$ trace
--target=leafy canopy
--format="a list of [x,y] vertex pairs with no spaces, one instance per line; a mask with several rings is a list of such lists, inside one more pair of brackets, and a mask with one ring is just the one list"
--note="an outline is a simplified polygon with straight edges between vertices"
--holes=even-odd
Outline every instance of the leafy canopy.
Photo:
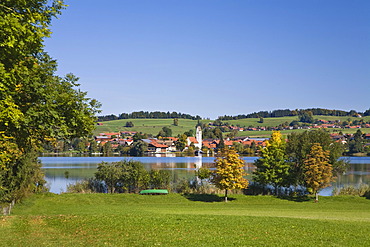
[[290,167],[286,160],[286,144],[284,139],[279,131],[274,131],[271,136],[270,140],[266,141],[266,147],[261,149],[261,158],[255,161],[256,170],[253,173],[254,182],[255,181],[263,185],[270,185],[268,184],[274,185],[276,193],[279,186],[287,185]]
[[329,151],[324,151],[319,143],[315,143],[311,148],[311,150],[304,161],[305,167],[304,175],[308,191],[312,193],[317,195],[317,192],[321,189],[326,187],[330,185],[330,183],[333,179],[332,166],[329,162]]
[[36,0],[31,1],[19,0],[2,0],[0,4],[0,137],[0,194],[5,195],[0,198],[5,201],[16,200],[43,184],[43,176],[37,163],[37,153],[45,142],[55,143],[59,139],[65,139],[85,136],[91,133],[94,127],[95,116],[99,103],[86,97],[86,93],[79,90],[78,78],[71,74],[61,77],[56,75],[57,63],[43,49],[43,40],[51,35],[49,27],[52,19],[58,15],[65,6],[62,1]]
[[248,180],[243,177],[247,175],[243,169],[245,164],[244,160],[240,159],[236,151],[232,149],[224,150],[223,151],[220,157],[217,158],[215,163],[216,167],[216,170],[212,180],[216,187],[220,189],[225,190],[225,201],[227,201],[227,191],[233,189],[242,189],[247,188],[248,184]]

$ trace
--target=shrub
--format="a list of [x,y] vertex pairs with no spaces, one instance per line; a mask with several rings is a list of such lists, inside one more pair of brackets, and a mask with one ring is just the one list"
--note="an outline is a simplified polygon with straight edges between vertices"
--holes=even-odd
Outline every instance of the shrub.
[[337,188],[339,187],[333,189],[332,195],[336,196],[339,195],[348,195],[359,196],[363,196],[369,198],[370,196],[370,186],[367,184],[361,184],[358,186],[349,185],[351,186],[345,186],[341,188]]
[[90,178],[90,179],[77,182],[74,184],[69,184],[67,187],[67,193],[102,193],[107,192],[107,188],[105,184],[100,181],[93,178]]

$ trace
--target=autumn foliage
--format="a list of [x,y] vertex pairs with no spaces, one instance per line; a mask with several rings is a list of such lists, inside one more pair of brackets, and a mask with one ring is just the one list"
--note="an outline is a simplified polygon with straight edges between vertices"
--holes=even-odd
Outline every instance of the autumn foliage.
[[332,170],[332,166],[329,162],[329,151],[324,151],[319,143],[315,143],[311,148],[311,150],[304,162],[305,166],[305,170],[304,174],[305,178],[306,186],[309,192],[316,195],[316,201],[318,201],[318,191],[323,188],[329,186],[333,178]]
[[245,162],[241,159],[239,157],[235,150],[231,149],[229,150],[223,150],[221,157],[218,157],[215,162],[216,167],[216,171],[213,177],[213,182],[218,189],[225,190],[225,201],[227,201],[227,196],[228,190],[237,189],[242,189],[247,188],[248,184],[248,180],[243,177],[247,175],[243,169]]

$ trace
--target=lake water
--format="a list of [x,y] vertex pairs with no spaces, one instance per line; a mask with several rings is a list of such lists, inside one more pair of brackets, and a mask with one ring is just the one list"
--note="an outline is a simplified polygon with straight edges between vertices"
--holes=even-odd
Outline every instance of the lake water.
[[[97,164],[103,162],[114,162],[123,160],[126,157],[40,157],[42,164],[42,168],[45,174],[45,178],[50,188],[50,192],[57,193],[65,192],[68,184],[72,184],[87,178],[91,178],[97,170]],[[195,176],[195,167],[211,167],[215,159],[214,157],[131,157],[125,159],[130,159],[139,161],[143,163],[146,169],[165,169],[171,171],[174,180],[191,178]],[[337,177],[336,181],[332,183],[333,186],[340,187],[348,185],[358,185],[362,183],[370,184],[370,157],[349,157],[351,165],[346,173]],[[245,170],[249,175],[255,169],[253,163],[259,157],[242,157],[246,162]],[[329,187],[322,190],[319,194],[326,196],[331,195],[332,187]]]

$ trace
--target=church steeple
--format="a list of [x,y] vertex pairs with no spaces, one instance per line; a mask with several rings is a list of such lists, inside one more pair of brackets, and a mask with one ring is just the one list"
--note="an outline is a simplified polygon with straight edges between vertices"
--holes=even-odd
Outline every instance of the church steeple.
[[198,126],[196,130],[196,139],[198,143],[199,147],[200,150],[202,147],[202,131],[200,126]]

